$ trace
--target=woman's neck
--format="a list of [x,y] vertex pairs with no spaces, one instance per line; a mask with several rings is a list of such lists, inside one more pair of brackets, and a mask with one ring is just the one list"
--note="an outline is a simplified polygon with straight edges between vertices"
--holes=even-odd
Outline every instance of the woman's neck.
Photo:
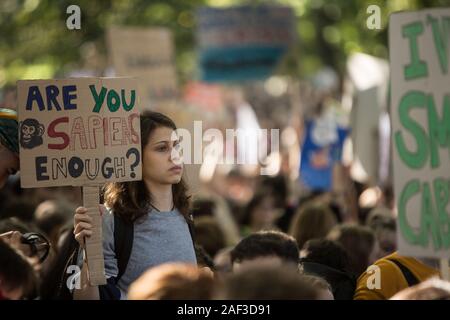
[[166,212],[172,210],[174,205],[173,201],[172,184],[163,184],[155,183],[151,181],[143,180],[147,188],[151,194],[151,205],[156,208],[160,211]]

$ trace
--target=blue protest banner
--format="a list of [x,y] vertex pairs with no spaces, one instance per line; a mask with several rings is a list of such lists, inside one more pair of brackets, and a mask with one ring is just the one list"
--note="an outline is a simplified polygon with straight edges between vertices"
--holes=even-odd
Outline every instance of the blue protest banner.
[[301,150],[301,155],[300,178],[301,182],[308,188],[315,191],[329,191],[332,187],[333,168],[334,164],[341,161],[343,145],[346,138],[349,132],[348,128],[341,127],[335,124],[325,123],[320,120],[308,120],[305,125],[305,138]]
[[223,82],[262,79],[272,74],[278,63],[293,41],[294,37],[294,16],[291,8],[278,6],[241,6],[222,9],[204,7],[197,10],[197,41],[199,49],[199,63],[202,81],[211,82]]

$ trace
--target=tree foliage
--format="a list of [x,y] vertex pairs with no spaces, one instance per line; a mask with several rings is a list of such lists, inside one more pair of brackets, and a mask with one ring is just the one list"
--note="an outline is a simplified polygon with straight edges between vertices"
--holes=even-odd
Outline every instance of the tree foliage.
[[[182,81],[196,76],[195,21],[195,9],[201,5],[224,6],[246,4],[276,3],[291,6],[295,12],[298,41],[286,59],[280,71],[296,77],[307,77],[315,72],[323,65],[329,65],[342,72],[345,65],[346,57],[353,52],[360,51],[384,58],[388,57],[387,40],[387,31],[388,17],[391,12],[402,10],[415,10],[419,8],[450,5],[450,0],[339,0],[335,1],[313,0],[245,1],[231,0],[166,0],[162,1],[150,0],[77,0],[1,0],[0,5],[0,86],[25,78],[42,78],[63,76],[72,70],[87,68],[102,70],[107,67],[105,32],[107,27],[113,25],[142,26],[162,26],[173,30],[176,52],[176,67]],[[67,13],[66,8],[72,4],[77,4],[81,9],[81,30],[68,30],[66,26]],[[379,5],[382,14],[381,18],[382,26],[381,30],[369,30],[366,26],[366,21],[369,15],[366,11],[368,6],[374,4]]]

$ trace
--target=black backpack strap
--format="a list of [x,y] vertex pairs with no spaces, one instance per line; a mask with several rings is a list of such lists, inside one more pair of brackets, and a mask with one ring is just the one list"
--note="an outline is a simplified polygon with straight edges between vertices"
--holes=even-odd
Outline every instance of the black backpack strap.
[[[63,254],[67,252],[68,256],[65,261],[65,262],[55,294],[50,298],[68,300],[73,300],[72,294],[67,285],[67,281],[70,274],[66,273],[70,265],[77,265],[78,259],[78,254],[80,250],[79,244],[75,239],[73,233],[73,228],[72,231],[64,243],[59,254]],[[60,259],[65,257],[57,257],[56,264],[58,264]]]
[[130,222],[126,222],[118,216],[114,214],[114,244],[117,261],[118,270],[118,274],[115,281],[117,283],[123,275],[125,271],[130,257],[133,244],[134,234],[134,224]]
[[390,261],[397,265],[397,266],[401,271],[404,277],[407,282],[409,287],[416,285],[420,282],[414,274],[405,266],[397,260],[393,259],[387,259]]
[[195,246],[195,238],[194,221],[192,213],[191,215],[190,213],[189,218],[186,218],[186,222],[187,222],[191,238],[194,246]]

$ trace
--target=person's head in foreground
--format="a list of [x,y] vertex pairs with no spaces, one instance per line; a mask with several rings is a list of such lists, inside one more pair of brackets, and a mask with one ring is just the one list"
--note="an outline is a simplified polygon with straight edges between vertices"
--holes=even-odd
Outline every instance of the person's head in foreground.
[[36,277],[33,269],[24,256],[23,256],[16,250],[0,239],[0,300],[18,300],[23,298],[32,293],[36,288]]
[[216,291],[215,298],[219,299],[234,300],[318,300],[323,296],[322,287],[305,278],[298,271],[293,265],[283,265],[275,264],[269,261],[254,261],[246,264],[233,274],[225,278]]
[[128,300],[206,300],[212,297],[214,286],[214,281],[212,272],[207,268],[198,268],[197,266],[183,263],[170,263],[154,267],[147,271],[132,284],[129,289],[128,296]]
[[8,109],[0,109],[0,189],[4,186],[9,176],[15,174],[19,169],[19,155],[17,114],[15,111]]
[[325,239],[313,239],[306,242],[300,253],[300,255],[302,262],[308,262],[320,264],[340,271],[347,272],[350,268],[349,256],[347,252],[343,246],[336,242],[331,240]]
[[299,252],[297,244],[294,238],[284,233],[276,231],[260,231],[246,237],[239,242],[231,252],[231,260],[234,270],[236,270],[246,263],[256,259],[260,260],[265,259],[278,260],[280,263],[287,262],[297,265],[299,258]]
[[450,300],[450,282],[442,280],[438,278],[432,278],[412,287],[407,288],[401,291],[392,297],[391,300]]

